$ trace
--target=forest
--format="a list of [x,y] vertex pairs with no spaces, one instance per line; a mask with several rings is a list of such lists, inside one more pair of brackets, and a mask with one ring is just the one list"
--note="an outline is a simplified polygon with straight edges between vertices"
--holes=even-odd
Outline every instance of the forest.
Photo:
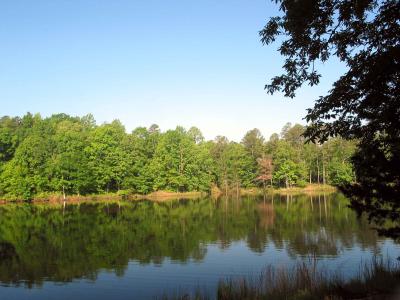
[[155,124],[148,127],[138,127],[128,134],[119,120],[98,125],[91,114],[81,117],[58,114],[43,118],[38,114],[28,113],[21,117],[3,116],[0,120],[0,198],[7,200],[27,200],[53,193],[68,195],[102,194],[111,192],[145,194],[155,191],[169,191],[180,192],[201,191],[208,192],[213,188],[218,188],[225,193],[243,188],[265,187],[303,187],[309,183],[339,185],[355,182],[351,161],[356,146],[356,141],[332,137],[322,144],[307,143],[303,135],[306,129],[303,125],[287,123],[279,134],[275,133],[266,140],[258,129],[249,130],[239,142],[229,141],[225,136],[217,136],[214,140],[206,141],[198,128],[194,127],[187,129],[179,126],[172,130],[163,131]]

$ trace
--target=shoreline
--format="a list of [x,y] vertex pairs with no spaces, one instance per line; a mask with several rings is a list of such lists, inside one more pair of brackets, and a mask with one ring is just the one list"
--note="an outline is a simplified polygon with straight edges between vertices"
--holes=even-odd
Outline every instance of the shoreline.
[[[331,185],[325,184],[326,185],[320,184],[309,184],[304,187],[277,188],[267,188],[265,191],[267,195],[272,193],[277,194],[305,194],[326,193],[330,193],[337,192],[339,189]],[[263,195],[263,188],[250,188],[241,190],[241,195]]]
[[[61,203],[65,202],[70,203],[76,203],[92,201],[94,202],[111,200],[118,201],[129,201],[144,200],[160,202],[169,200],[194,199],[209,196],[213,198],[217,198],[226,196],[220,189],[213,188],[211,192],[212,193],[192,191],[194,192],[182,192],[160,191],[153,192],[145,195],[139,194],[130,194],[114,193],[90,195],[70,195],[64,200],[62,194],[50,194],[44,197],[38,197],[31,200],[11,199],[0,199],[0,204],[21,203]],[[291,194],[289,195],[304,194],[333,193],[339,190],[335,187],[330,185],[324,185],[313,184],[303,187],[279,188],[267,188],[265,191],[261,188],[252,188],[240,189],[240,196],[261,196],[264,194]],[[233,191],[227,196],[233,196],[237,194]]]

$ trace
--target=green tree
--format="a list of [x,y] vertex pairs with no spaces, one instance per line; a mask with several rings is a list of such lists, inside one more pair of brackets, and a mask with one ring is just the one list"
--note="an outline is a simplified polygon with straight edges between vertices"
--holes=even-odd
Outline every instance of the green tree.
[[153,158],[160,136],[158,126],[154,125],[148,129],[144,127],[137,127],[128,137],[129,142],[128,151],[130,156],[132,157],[129,175],[125,178],[124,186],[131,189],[136,192],[144,194],[152,191],[153,183],[153,177],[150,172],[149,166],[151,161]]
[[0,119],[0,165],[5,162],[10,160],[13,156],[17,146],[17,143],[15,131],[18,126],[18,118],[12,118],[5,116]]
[[232,188],[236,190],[236,194],[239,195],[240,187],[249,187],[254,185],[256,174],[254,170],[254,162],[252,157],[241,144],[232,142],[228,144],[225,156],[227,160],[227,177],[229,184]]
[[1,189],[3,194],[8,194],[8,196],[25,199],[30,199],[37,193],[50,190],[49,183],[49,179],[46,175],[46,169],[49,158],[53,150],[52,144],[49,136],[52,130],[49,125],[50,121],[38,121],[32,130],[31,134],[26,137],[16,150],[13,158],[3,167],[3,171],[1,175]]
[[202,133],[199,128],[192,126],[188,131],[188,135],[193,139],[196,144],[198,144],[202,142],[204,142],[204,137]]
[[241,142],[245,148],[251,155],[253,157],[254,161],[262,156],[264,152],[264,138],[259,129],[255,128],[246,133]]
[[117,120],[109,124],[104,124],[94,129],[89,137],[89,144],[85,149],[86,154],[88,157],[88,166],[93,173],[98,192],[106,191],[106,192],[119,190],[122,186],[124,180],[128,173],[131,157],[124,146],[127,138],[124,126]]
[[327,165],[328,179],[328,183],[338,186],[342,186],[348,184],[354,183],[355,179],[354,172],[351,163],[351,158],[354,153],[356,145],[355,141],[349,141],[339,138],[330,138],[322,147],[327,149],[327,154],[329,157],[329,164]]
[[279,184],[283,182],[286,188],[296,185],[303,184],[303,178],[305,178],[306,174],[304,163],[299,158],[296,150],[286,141],[280,140],[277,145],[277,149],[273,155],[274,169],[273,177],[273,181]]
[[165,189],[180,192],[196,190],[209,190],[211,185],[211,174],[207,171],[211,161],[206,153],[196,146],[195,141],[182,127],[178,127],[174,130],[169,130],[161,136],[151,163],[149,167],[151,173],[154,177],[154,181],[153,190]]
[[52,190],[62,192],[65,198],[67,194],[83,194],[94,191],[91,183],[92,175],[90,172],[90,168],[87,168],[88,160],[84,151],[87,140],[87,135],[84,131],[84,128],[80,122],[74,122],[67,120],[57,124],[55,132],[52,137],[52,141],[54,148],[52,155],[49,159],[46,172],[51,179],[49,183],[52,189]]
[[29,131],[33,126],[35,121],[42,121],[39,115],[35,116],[35,118],[32,114],[28,113],[21,118],[19,117],[13,117],[5,116],[0,119],[0,167],[4,163],[12,159],[18,146],[24,139],[27,135]]
[[211,156],[213,160],[214,168],[215,183],[224,190],[225,194],[228,194],[229,185],[228,176],[228,159],[227,152],[229,141],[225,136],[217,136],[214,140],[211,147],[210,152]]
[[[341,136],[346,139],[358,139],[359,143],[353,158],[357,183],[343,187],[347,194],[352,196],[352,205],[360,212],[366,212],[374,222],[381,223],[388,219],[397,222],[400,218],[400,167],[400,122],[400,80],[400,39],[400,2],[391,0],[379,1],[370,0],[360,1],[342,0],[338,1],[278,0],[283,15],[271,18],[260,34],[263,44],[270,44],[279,38],[281,45],[278,50],[286,59],[284,65],[284,74],[274,77],[266,89],[271,93],[282,91],[287,96],[293,98],[297,89],[307,82],[311,86],[319,83],[320,75],[317,70],[318,62],[324,62],[333,56],[345,65],[344,74],[334,83],[332,89],[326,95],[319,98],[312,109],[308,109],[307,121],[311,123],[306,132],[306,136],[312,140],[326,141],[330,136]],[[382,232],[400,237],[400,224]]]
[[303,135],[305,130],[304,126],[297,124],[291,126],[291,123],[287,123],[283,128],[281,134],[282,139],[290,143],[293,147],[300,148],[304,145],[305,139]]

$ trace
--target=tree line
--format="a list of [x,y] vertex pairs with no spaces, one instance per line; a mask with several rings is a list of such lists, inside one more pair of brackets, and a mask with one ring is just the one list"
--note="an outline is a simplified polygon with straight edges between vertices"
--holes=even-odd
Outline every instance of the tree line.
[[306,143],[303,136],[305,126],[287,123],[279,134],[273,134],[267,141],[258,129],[253,129],[247,132],[240,143],[228,140],[225,136],[217,136],[213,141],[206,141],[198,128],[194,127],[187,129],[179,126],[175,129],[162,132],[157,124],[148,128],[138,127],[128,134],[119,120],[97,125],[92,115],[75,117],[64,114],[57,114],[46,118],[28,113],[22,117],[13,117],[5,116],[0,119],[0,197],[6,199],[30,199],[48,193],[73,194],[84,195],[123,191],[144,194],[161,190],[180,192],[195,191],[210,191],[214,186],[226,193],[252,187],[281,187],[304,186],[308,183],[321,183],[337,185],[351,182],[355,180],[350,160],[356,145],[355,141],[347,141],[340,138],[332,138],[322,144]]

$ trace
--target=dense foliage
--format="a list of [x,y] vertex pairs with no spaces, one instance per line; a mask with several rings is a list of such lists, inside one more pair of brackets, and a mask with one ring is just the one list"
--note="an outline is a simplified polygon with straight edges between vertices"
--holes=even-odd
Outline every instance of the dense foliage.
[[271,185],[278,186],[304,186],[307,182],[337,184],[354,181],[354,176],[349,160],[354,150],[354,143],[338,139],[330,139],[322,145],[314,144],[305,144],[302,135],[305,129],[302,125],[286,124],[280,135],[275,134],[266,142],[258,129],[253,129],[246,133],[241,143],[231,142],[226,137],[218,136],[214,141],[205,141],[199,129],[194,127],[187,130],[181,127],[162,133],[156,124],[148,128],[140,127],[127,134],[124,127],[118,120],[108,124],[97,125],[91,115],[76,117],[60,114],[45,118],[35,115],[28,114],[23,117],[4,117],[0,119],[0,197],[6,199],[30,199],[43,196],[47,193],[57,193],[66,195],[77,194],[81,195],[114,192],[124,190],[134,193],[149,193],[153,191],[166,190],[179,192],[194,191],[210,191],[211,187],[216,186],[226,193],[242,188]]
[[[325,95],[316,100],[314,107],[308,110],[306,118],[310,123],[305,134],[309,139],[323,141],[333,136],[340,136],[346,139],[358,139],[359,143],[353,158],[354,168],[358,183],[343,186],[343,190],[352,197],[352,205],[361,212],[367,212],[371,220],[383,224],[386,220],[397,221],[400,217],[400,110],[400,2],[392,0],[358,0],[319,1],[299,0],[277,0],[282,14],[271,18],[265,27],[260,33],[263,43],[269,44],[276,40],[281,42],[279,51],[286,59],[284,65],[284,74],[274,77],[266,89],[271,93],[282,91],[286,96],[294,98],[296,90],[305,83],[312,85],[318,84],[320,77],[317,66],[334,56],[344,64],[343,74],[333,85],[332,89]],[[400,225],[384,232],[400,238]]]

